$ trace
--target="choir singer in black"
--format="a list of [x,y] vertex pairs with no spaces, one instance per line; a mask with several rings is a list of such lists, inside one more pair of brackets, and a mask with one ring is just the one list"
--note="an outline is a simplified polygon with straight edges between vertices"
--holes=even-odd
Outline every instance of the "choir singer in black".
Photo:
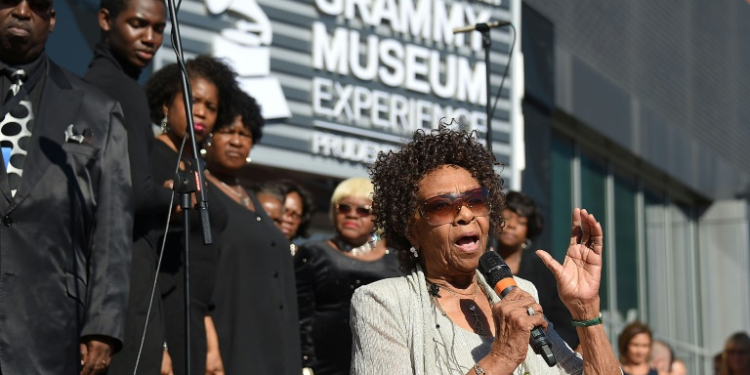
[[[144,89],[138,82],[141,73],[151,62],[162,43],[166,19],[166,10],[163,0],[101,0],[99,14],[99,25],[102,32],[101,42],[94,48],[94,56],[83,78],[120,102],[124,115],[124,124],[127,131],[134,204],[134,220],[130,292],[125,327],[125,342],[122,351],[114,357],[107,375],[133,375],[149,308],[152,285],[156,271],[160,241],[165,221],[161,218],[168,212],[171,199],[171,191],[163,186],[166,181],[156,181],[152,176],[149,164],[154,142],[147,97]],[[148,327],[138,367],[138,374],[154,374],[156,370],[163,367],[162,374],[169,374],[171,363],[168,353],[164,348],[165,336],[162,318],[161,300],[157,294],[148,317]]]
[[3,97],[0,136],[3,162],[0,166],[0,239],[0,374],[68,375],[101,373],[108,367],[111,354],[121,348],[128,293],[132,220],[132,195],[126,136],[120,104],[50,60],[44,51],[47,38],[56,25],[52,0],[0,1],[0,87]]

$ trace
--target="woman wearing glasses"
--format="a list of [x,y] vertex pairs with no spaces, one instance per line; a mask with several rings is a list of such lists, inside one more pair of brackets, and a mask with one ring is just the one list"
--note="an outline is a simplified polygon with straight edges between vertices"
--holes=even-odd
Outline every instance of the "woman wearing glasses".
[[737,332],[729,337],[726,341],[724,350],[721,357],[721,363],[719,375],[745,375],[750,374],[750,336],[745,332]]
[[329,240],[304,243],[295,256],[298,300],[300,313],[303,366],[311,369],[318,375],[349,374],[351,358],[351,331],[349,327],[349,311],[351,296],[358,287],[381,279],[400,275],[397,257],[394,252],[388,250],[383,241],[378,240],[371,213],[373,186],[367,178],[350,178],[339,184],[335,190],[331,199],[330,215],[336,231],[335,236]]
[[[351,323],[353,338],[352,374],[395,374],[436,375],[581,374],[613,375],[621,373],[600,320],[598,291],[601,277],[603,236],[600,224],[584,210],[573,210],[573,229],[565,262],[562,266],[543,251],[537,252],[556,276],[560,297],[571,312],[581,341],[583,362],[563,341],[545,319],[533,284],[516,277],[517,287],[500,299],[477,271],[479,259],[486,250],[488,234],[498,235],[502,231],[504,199],[501,177],[495,173],[495,158],[470,133],[442,128],[427,134],[421,130],[415,133],[412,141],[396,152],[380,155],[370,170],[375,189],[373,208],[377,226],[384,228],[384,238],[399,252],[402,268],[410,273],[405,276],[379,281],[358,289],[351,301]],[[533,326],[542,326],[551,342],[557,365],[550,367],[530,348],[529,341]]]

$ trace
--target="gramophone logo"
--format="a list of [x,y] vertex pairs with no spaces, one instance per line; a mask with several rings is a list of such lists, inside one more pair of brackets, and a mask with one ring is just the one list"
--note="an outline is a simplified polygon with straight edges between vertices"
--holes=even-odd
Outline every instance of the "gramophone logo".
[[212,38],[213,55],[225,59],[237,71],[242,89],[255,98],[261,106],[264,118],[269,119],[287,118],[292,116],[278,78],[270,76],[270,47],[272,40],[272,27],[269,19],[255,0],[205,0],[206,5],[209,12],[216,15],[228,12],[238,17],[232,28],[226,28]]

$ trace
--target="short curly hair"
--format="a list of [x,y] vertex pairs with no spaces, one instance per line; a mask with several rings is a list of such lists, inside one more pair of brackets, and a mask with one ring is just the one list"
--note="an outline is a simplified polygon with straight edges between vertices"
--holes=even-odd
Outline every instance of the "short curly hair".
[[[190,79],[203,78],[211,82],[216,86],[219,98],[217,117],[215,126],[230,122],[236,117],[231,113],[233,92],[238,89],[236,72],[225,63],[217,58],[205,55],[200,55],[192,59],[188,60],[185,64]],[[146,85],[146,89],[151,119],[155,124],[159,124],[164,117],[163,104],[170,105],[178,93],[182,92],[180,68],[177,63],[165,66],[151,76]]]
[[100,0],[100,9],[106,9],[109,11],[110,17],[114,18],[127,8],[131,0]]
[[222,122],[217,121],[214,131],[231,125],[236,117],[240,115],[243,125],[251,132],[253,139],[253,145],[259,143],[262,137],[262,129],[265,123],[261,113],[261,109],[256,100],[240,88],[236,87],[229,96],[228,107],[228,112],[231,116],[224,118]]
[[416,267],[417,259],[408,251],[411,246],[407,236],[420,200],[418,193],[418,184],[426,175],[442,166],[449,165],[460,167],[468,171],[477,182],[489,191],[489,198],[492,208],[490,215],[490,234],[500,235],[504,224],[501,213],[504,206],[503,180],[493,167],[500,164],[495,158],[475,137],[475,132],[468,132],[464,130],[454,130],[442,123],[438,129],[434,129],[428,133],[420,129],[415,132],[411,141],[398,150],[379,154],[376,161],[368,170],[374,186],[373,211],[376,227],[381,229],[388,246],[397,250],[401,267],[404,272],[410,272]]
[[534,200],[527,195],[520,192],[512,191],[507,193],[506,198],[506,208],[512,211],[518,215],[527,218],[528,222],[527,227],[527,237],[530,239],[535,239],[538,235],[542,233],[544,226],[544,221],[540,209]]

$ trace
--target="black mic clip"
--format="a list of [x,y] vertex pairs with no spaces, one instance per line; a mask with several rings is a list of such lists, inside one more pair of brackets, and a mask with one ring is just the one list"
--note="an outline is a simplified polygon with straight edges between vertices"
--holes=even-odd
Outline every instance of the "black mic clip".
[[439,293],[439,286],[436,284],[432,283],[428,283],[428,292],[431,296],[439,298],[441,297]]

